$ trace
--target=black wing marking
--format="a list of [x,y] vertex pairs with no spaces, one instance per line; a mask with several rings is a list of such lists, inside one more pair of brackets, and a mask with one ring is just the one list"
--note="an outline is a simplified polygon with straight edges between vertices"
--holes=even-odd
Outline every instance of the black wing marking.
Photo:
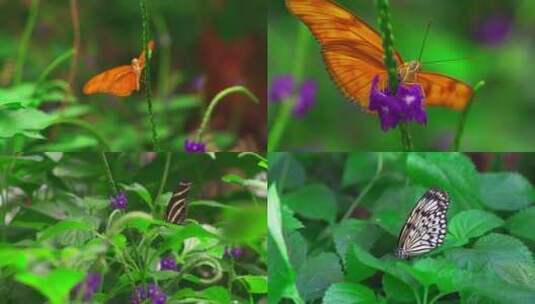
[[187,213],[187,195],[191,187],[191,182],[181,182],[177,190],[173,194],[168,204],[167,209],[165,214],[165,218],[167,222],[176,224],[180,224],[186,219]]
[[447,224],[446,213],[450,203],[449,195],[446,192],[436,188],[431,188],[419,199],[416,205],[413,209],[400,234],[398,242],[398,247],[396,251],[396,255],[401,258],[405,258],[425,253],[439,246],[443,243],[447,229]]

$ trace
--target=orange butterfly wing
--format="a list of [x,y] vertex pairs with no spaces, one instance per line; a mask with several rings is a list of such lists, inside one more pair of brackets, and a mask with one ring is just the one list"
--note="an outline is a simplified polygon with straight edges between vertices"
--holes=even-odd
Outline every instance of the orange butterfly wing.
[[416,75],[416,80],[421,86],[425,93],[426,105],[437,106],[442,106],[458,110],[464,109],[474,93],[473,89],[470,85],[444,75],[428,72],[418,72]]
[[[331,77],[347,97],[357,102],[364,108],[368,108],[371,84],[372,78],[379,74],[381,87],[386,84],[386,71],[383,61],[384,52],[380,35],[362,20],[334,2],[329,0],[286,0],[286,5],[290,11],[306,24],[321,45],[323,57]],[[398,65],[403,63],[400,55],[395,51],[395,57]]]
[[[121,66],[108,70],[97,75],[90,79],[84,86],[83,91],[86,95],[98,93],[106,93],[121,97],[131,96],[132,92],[139,89],[139,84],[142,71],[145,65],[145,54],[143,50],[137,60],[138,62],[136,66],[137,70],[134,68],[134,64]],[[148,42],[147,48],[149,51],[153,51],[155,47],[155,43],[152,40]]]
[[121,97],[129,96],[133,91],[138,89],[139,85],[139,79],[138,75],[131,65],[124,65],[108,70],[97,75],[90,79],[84,86],[83,91],[86,95],[98,93],[106,93]]
[[[379,87],[386,87],[387,74],[383,61],[384,51],[380,34],[352,13],[330,0],[286,0],[286,4],[290,11],[305,23],[322,46],[322,53],[328,71],[335,82],[345,95],[367,109],[368,105],[372,78],[379,75]],[[417,81],[422,87],[426,95],[426,104],[433,106],[444,106],[456,109],[463,109],[471,98],[473,90],[469,85],[449,77],[435,73],[417,72]],[[401,57],[396,51],[394,55],[399,67],[403,62]]]

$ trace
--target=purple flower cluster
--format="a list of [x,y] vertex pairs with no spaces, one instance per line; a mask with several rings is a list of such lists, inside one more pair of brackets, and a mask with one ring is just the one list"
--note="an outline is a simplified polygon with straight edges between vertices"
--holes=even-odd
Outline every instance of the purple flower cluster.
[[196,153],[197,152],[206,152],[206,144],[201,142],[196,142],[198,141],[186,139],[185,141],[184,148],[186,152]]
[[485,18],[474,27],[474,35],[476,40],[484,44],[491,46],[496,46],[501,44],[506,41],[509,37],[512,30],[513,22],[512,17],[508,15],[504,14],[493,14]]
[[110,198],[110,204],[113,209],[125,209],[127,205],[127,198],[124,192],[119,192],[117,196],[113,197]]
[[160,260],[160,269],[163,270],[177,271],[179,270],[174,256],[173,255],[169,255],[164,257]]
[[134,293],[132,296],[131,304],[138,304],[145,303],[146,300],[150,300],[152,304],[165,304],[167,300],[167,296],[163,290],[159,288],[156,284],[152,283],[147,284],[149,285],[137,287],[134,291]]
[[87,302],[91,301],[93,295],[100,287],[102,280],[102,274],[94,272],[89,272],[83,282],[78,284],[71,290],[71,294],[72,298],[79,299],[83,299],[83,301]]
[[[317,83],[313,80],[310,79],[303,82],[300,87],[296,102],[293,109],[293,116],[299,118],[304,117],[308,113],[315,103],[317,90]],[[289,75],[281,75],[273,78],[271,87],[269,93],[269,102],[280,102],[292,96],[295,88],[295,81],[293,77]]]
[[244,250],[240,247],[229,247],[225,248],[225,256],[235,258],[233,259],[238,259],[242,257],[243,256]]
[[400,123],[414,121],[420,124],[426,124],[427,120],[427,115],[425,110],[424,97],[424,93],[419,84],[411,85],[400,84],[395,94],[391,93],[388,88],[382,91],[379,87],[379,76],[375,76],[372,81],[370,95],[369,110],[378,112],[380,118],[381,128],[385,131],[391,128],[395,128]]

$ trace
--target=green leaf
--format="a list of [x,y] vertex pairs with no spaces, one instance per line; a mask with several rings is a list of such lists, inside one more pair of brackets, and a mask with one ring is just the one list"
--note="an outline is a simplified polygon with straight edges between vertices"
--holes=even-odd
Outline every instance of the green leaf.
[[460,268],[475,272],[484,272],[495,275],[502,272],[505,267],[519,263],[529,265],[533,265],[533,258],[529,249],[519,240],[513,237],[507,235],[495,233],[491,233],[477,240],[472,249],[462,248],[453,249],[445,252],[446,257],[457,264]]
[[242,185],[244,180],[242,177],[234,174],[227,174],[222,177],[222,181],[226,182],[227,183],[232,183],[240,185]]
[[172,299],[175,300],[190,298],[195,298],[204,300],[206,301],[198,301],[203,303],[226,304],[231,303],[231,296],[227,289],[223,287],[219,286],[213,286],[205,289],[197,291],[190,288],[182,288],[172,296]]
[[298,162],[292,154],[284,152],[277,153],[269,153],[269,182],[271,183],[276,182],[280,191],[297,188],[303,185],[306,177],[305,170],[299,161]]
[[73,230],[90,231],[94,228],[90,224],[78,221],[70,220],[63,220],[47,228],[38,235],[38,241],[43,241],[48,239],[59,235],[65,232],[69,232]]
[[108,235],[114,235],[121,232],[125,229],[132,228],[136,229],[142,233],[146,232],[150,225],[154,223],[154,219],[151,215],[144,212],[134,211],[135,212],[130,212],[123,215],[118,219],[114,221],[108,231]]
[[481,185],[481,196],[485,205],[491,209],[500,210],[518,210],[527,206],[535,200],[535,193],[531,184],[525,177],[517,173],[511,173],[502,172],[498,173],[484,173],[480,175]]
[[414,294],[409,285],[406,284],[402,281],[391,275],[387,273],[383,275],[383,279],[382,284],[383,284],[383,288],[387,297],[390,301],[397,302],[397,301],[402,302],[408,302],[412,303],[416,300]]
[[504,221],[492,213],[480,210],[466,210],[468,211],[463,211],[455,215],[448,226],[449,233],[455,238],[456,246],[461,246],[468,243],[470,239],[478,237],[494,229],[503,225]]
[[44,295],[52,304],[61,304],[66,303],[70,291],[76,284],[82,280],[84,276],[82,272],[75,271],[68,269],[58,268],[45,275],[40,275],[29,272],[20,273],[15,276],[15,280],[19,282],[34,288]]
[[34,137],[38,134],[37,132],[45,129],[53,123],[56,117],[33,108],[26,108],[28,109],[7,110],[3,110],[0,116],[0,138],[10,138],[18,134],[30,137]]
[[462,289],[465,284],[464,281],[466,277],[457,267],[454,263],[444,258],[439,258],[433,259],[429,258],[425,258],[417,261],[411,265],[402,262],[398,262],[399,267],[405,270],[413,276],[421,285],[426,286],[437,285],[442,293],[450,293]]
[[234,242],[241,243],[253,241],[265,238],[267,225],[266,210],[265,204],[260,205],[244,205],[239,208],[229,209],[224,209],[222,220],[221,228],[223,231],[225,237]]
[[306,301],[307,301],[323,297],[324,293],[331,284],[339,282],[343,280],[343,275],[340,262],[337,256],[332,253],[322,253],[317,256],[308,258],[297,272],[297,286],[300,293]]
[[511,234],[520,237],[535,241],[535,207],[530,207],[520,211],[510,217],[507,221],[506,227]]
[[302,300],[297,290],[295,283],[295,273],[290,263],[287,249],[283,234],[281,207],[276,185],[272,184],[269,189],[268,194],[268,258],[269,262],[268,275],[268,303],[273,304],[277,304],[283,298],[291,298],[300,303]]
[[479,176],[474,165],[468,157],[463,154],[457,153],[410,153],[407,159],[407,173],[410,178],[414,182],[427,187],[440,187],[449,193],[452,199],[452,208],[467,209],[480,209],[481,203],[479,183]]
[[294,217],[294,212],[287,206],[283,205],[281,209],[282,215],[282,221],[284,232],[286,232],[287,233],[297,229],[303,228],[305,226],[298,219]]
[[130,185],[121,184],[122,187],[127,191],[131,191],[137,194],[147,203],[149,207],[152,207],[152,202],[153,202],[150,194],[148,190],[142,185],[138,183],[134,183]]
[[304,217],[319,220],[324,220],[330,223],[334,222],[337,211],[337,206],[334,194],[328,187],[322,184],[313,184],[304,186],[293,192],[286,194],[282,197],[282,204],[288,206]]
[[346,281],[353,282],[357,283],[368,278],[372,276],[376,273],[376,269],[365,264],[361,262],[354,250],[347,250],[344,259],[345,273],[345,277]]
[[267,278],[266,276],[244,275],[245,276],[240,276],[236,278],[244,281],[246,286],[249,293],[254,294],[266,294],[268,290],[267,287]]
[[287,236],[287,240],[286,240],[290,262],[294,269],[298,270],[306,260],[308,248],[308,244],[304,237],[300,233],[296,231],[291,231]]
[[380,230],[373,224],[366,221],[353,219],[348,219],[334,226],[333,231],[334,240],[337,253],[341,256],[345,256],[348,249],[354,244],[358,244],[362,248],[366,250],[370,249],[378,238],[380,234]]
[[343,282],[345,283],[337,283],[330,286],[325,294],[323,301],[324,304],[369,304],[378,303],[377,299],[373,291],[369,288],[361,284],[349,283]]
[[356,153],[351,153],[348,157],[345,163],[343,175],[342,179],[342,183],[343,187],[355,185],[371,180],[375,174],[377,165],[377,153],[367,153],[360,152]]

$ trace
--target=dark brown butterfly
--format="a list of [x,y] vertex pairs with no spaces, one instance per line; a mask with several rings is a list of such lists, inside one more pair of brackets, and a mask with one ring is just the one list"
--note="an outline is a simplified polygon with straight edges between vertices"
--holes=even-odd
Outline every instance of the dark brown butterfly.
[[191,186],[191,182],[180,182],[177,190],[173,194],[168,204],[167,209],[165,215],[165,220],[170,223],[177,224],[183,223],[187,216],[187,196]]

